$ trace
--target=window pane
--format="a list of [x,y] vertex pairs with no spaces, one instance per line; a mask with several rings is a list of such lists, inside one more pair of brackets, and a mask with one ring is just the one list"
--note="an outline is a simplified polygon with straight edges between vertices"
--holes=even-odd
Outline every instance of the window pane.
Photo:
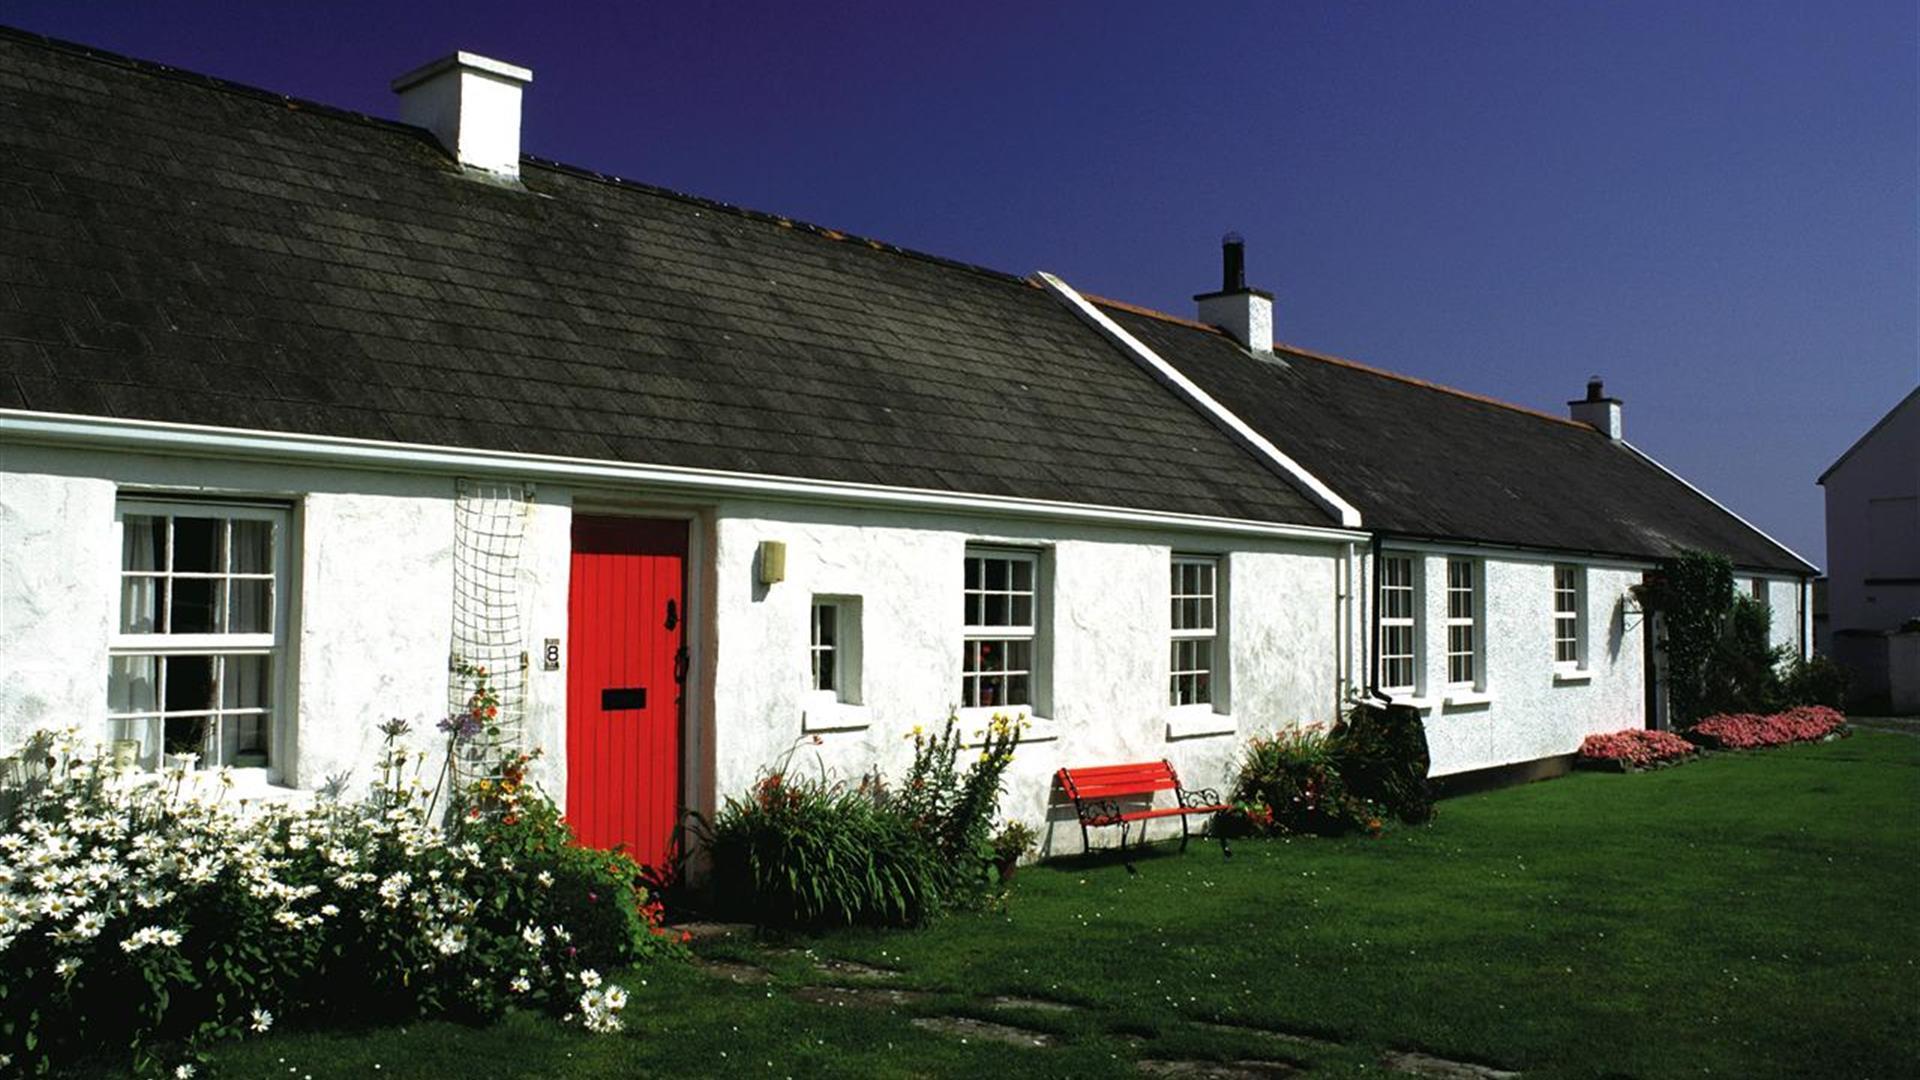
[[271,658],[264,655],[236,655],[222,658],[223,671],[222,686],[222,707],[226,709],[259,709],[271,706],[270,678],[271,672]]
[[1006,688],[1006,698],[1003,704],[1010,706],[1030,706],[1031,702],[1030,685],[1030,677],[1025,674],[1017,674],[1008,677],[1005,684]]
[[242,715],[225,720],[226,736],[231,754],[227,759],[228,763],[245,766],[265,765],[268,748],[267,734],[269,725],[269,717],[262,715]]
[[265,579],[253,580],[231,580],[226,583],[230,606],[226,631],[234,633],[269,633],[272,629],[272,582]]
[[115,713],[131,713],[157,711],[158,706],[158,659],[152,656],[115,656],[110,663],[109,686],[109,709]]
[[981,588],[982,565],[983,559],[970,557],[965,560],[964,588],[971,590]]
[[163,658],[164,678],[164,709],[168,712],[185,712],[211,710],[215,705],[214,696],[213,657],[202,655],[183,655]]
[[1019,626],[1031,626],[1033,622],[1033,600],[1031,596],[1017,595],[1013,598],[1012,607],[1012,625]]
[[123,546],[122,569],[132,571],[157,571],[164,568],[164,519],[148,515],[126,515],[123,519]]
[[1006,595],[998,594],[987,594],[986,599],[986,619],[983,625],[998,626],[1009,625],[1009,599]]
[[122,585],[120,630],[124,633],[158,633],[164,624],[164,610],[162,603],[165,592],[163,578],[137,576],[123,578]]
[[232,536],[232,573],[269,573],[273,570],[272,561],[273,522],[237,519],[231,522]]
[[825,646],[832,646],[836,640],[837,608],[832,605],[817,605],[815,609],[816,635],[816,643]]
[[171,569],[177,572],[214,572],[221,569],[219,555],[222,537],[222,519],[212,518],[178,517],[173,519],[173,564]]
[[164,722],[164,750],[170,754],[194,753],[200,755],[203,763],[214,760],[209,743],[214,724],[211,717],[199,716],[195,717],[169,717]]
[[193,578],[175,578],[170,581],[172,605],[170,632],[174,634],[219,632],[220,599],[224,582],[217,579]]
[[985,561],[985,587],[991,590],[1005,590],[1009,587],[1008,564],[1006,560],[995,559]]
[[1018,591],[1025,592],[1034,592],[1034,585],[1033,576],[1034,564],[1030,561],[1022,559],[1012,562],[1013,588]]

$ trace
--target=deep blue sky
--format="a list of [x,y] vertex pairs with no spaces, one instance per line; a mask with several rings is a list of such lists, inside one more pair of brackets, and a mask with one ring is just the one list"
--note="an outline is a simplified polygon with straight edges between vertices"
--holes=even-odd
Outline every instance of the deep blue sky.
[[1183,4],[639,3],[89,3],[12,0],[0,22],[370,113],[394,115],[389,78],[457,47],[531,66],[523,146],[536,154],[1015,272],[1049,269],[1084,290],[1191,315],[1191,294],[1217,286],[1218,236],[1231,228],[1248,238],[1251,281],[1276,292],[1281,339],[1559,413],[1594,372],[1625,402],[1627,437],[1817,563],[1825,553],[1818,474],[1918,380],[1916,3],[1620,2]]

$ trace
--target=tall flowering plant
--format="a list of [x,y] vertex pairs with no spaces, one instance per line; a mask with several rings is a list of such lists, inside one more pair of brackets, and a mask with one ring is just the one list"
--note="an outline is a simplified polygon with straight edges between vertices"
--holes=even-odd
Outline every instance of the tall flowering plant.
[[550,801],[526,783],[527,754],[503,761],[484,785],[458,793],[458,826],[443,827],[433,809],[439,785],[424,781],[431,753],[408,746],[409,724],[388,722],[379,773],[364,801],[250,802],[234,798],[227,774],[141,773],[69,731],[36,734],[22,752],[31,774],[0,798],[0,1073],[47,1071],[76,1048],[128,1047],[138,1072],[152,1071],[167,1048],[268,1030],[278,1017],[294,1014],[356,1020],[426,1015],[491,1016],[516,1003],[543,1009],[598,1031],[618,1028],[625,992],[603,981],[594,967],[672,952],[629,859],[576,847]]

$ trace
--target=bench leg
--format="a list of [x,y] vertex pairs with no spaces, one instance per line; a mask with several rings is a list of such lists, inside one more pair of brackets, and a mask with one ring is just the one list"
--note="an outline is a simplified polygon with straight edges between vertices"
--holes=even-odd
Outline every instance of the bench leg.
[[1189,815],[1185,814],[1179,815],[1182,827],[1182,840],[1180,850],[1184,853],[1188,847],[1189,837]]

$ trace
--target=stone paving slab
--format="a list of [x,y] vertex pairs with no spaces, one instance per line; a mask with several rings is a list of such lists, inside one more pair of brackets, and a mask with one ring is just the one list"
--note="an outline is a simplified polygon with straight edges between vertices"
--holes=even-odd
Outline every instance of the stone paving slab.
[[1057,1039],[1051,1034],[1000,1023],[959,1016],[917,1017],[909,1022],[918,1028],[965,1039],[978,1039],[1020,1046],[1041,1047],[1052,1047]]
[[1147,1059],[1136,1063],[1137,1071],[1151,1076],[1170,1077],[1179,1080],[1264,1080],[1268,1078],[1297,1076],[1302,1070],[1291,1064],[1277,1061],[1239,1060],[1229,1062]]
[[1398,1051],[1385,1054],[1380,1060],[1382,1067],[1436,1080],[1516,1080],[1520,1073],[1472,1063],[1456,1061],[1418,1052]]
[[998,1008],[1026,1009],[1039,1012],[1064,1013],[1079,1011],[1081,1007],[1072,1003],[1040,998],[1012,995],[998,995],[986,999],[988,1005]]
[[686,934],[690,943],[697,944],[713,941],[738,938],[749,939],[754,935],[754,928],[751,924],[710,921],[691,921],[664,927],[670,932],[677,932]]
[[876,966],[857,961],[833,958],[822,958],[815,961],[815,966],[820,970],[831,974],[864,979],[875,979],[880,980],[897,978],[903,973],[898,969]]
[[1237,1024],[1209,1021],[1194,1021],[1195,1026],[1223,1033],[1260,1037],[1307,1048],[1320,1049],[1337,1048],[1340,1044],[1330,1040],[1276,1029],[1246,1024]]
[[730,961],[696,958],[693,962],[696,967],[710,974],[740,984],[763,984],[771,981],[774,977],[772,971],[750,964]]
[[804,1002],[833,1006],[886,1007],[906,1005],[923,1001],[932,996],[926,992],[887,987],[804,986],[794,991],[794,997]]

